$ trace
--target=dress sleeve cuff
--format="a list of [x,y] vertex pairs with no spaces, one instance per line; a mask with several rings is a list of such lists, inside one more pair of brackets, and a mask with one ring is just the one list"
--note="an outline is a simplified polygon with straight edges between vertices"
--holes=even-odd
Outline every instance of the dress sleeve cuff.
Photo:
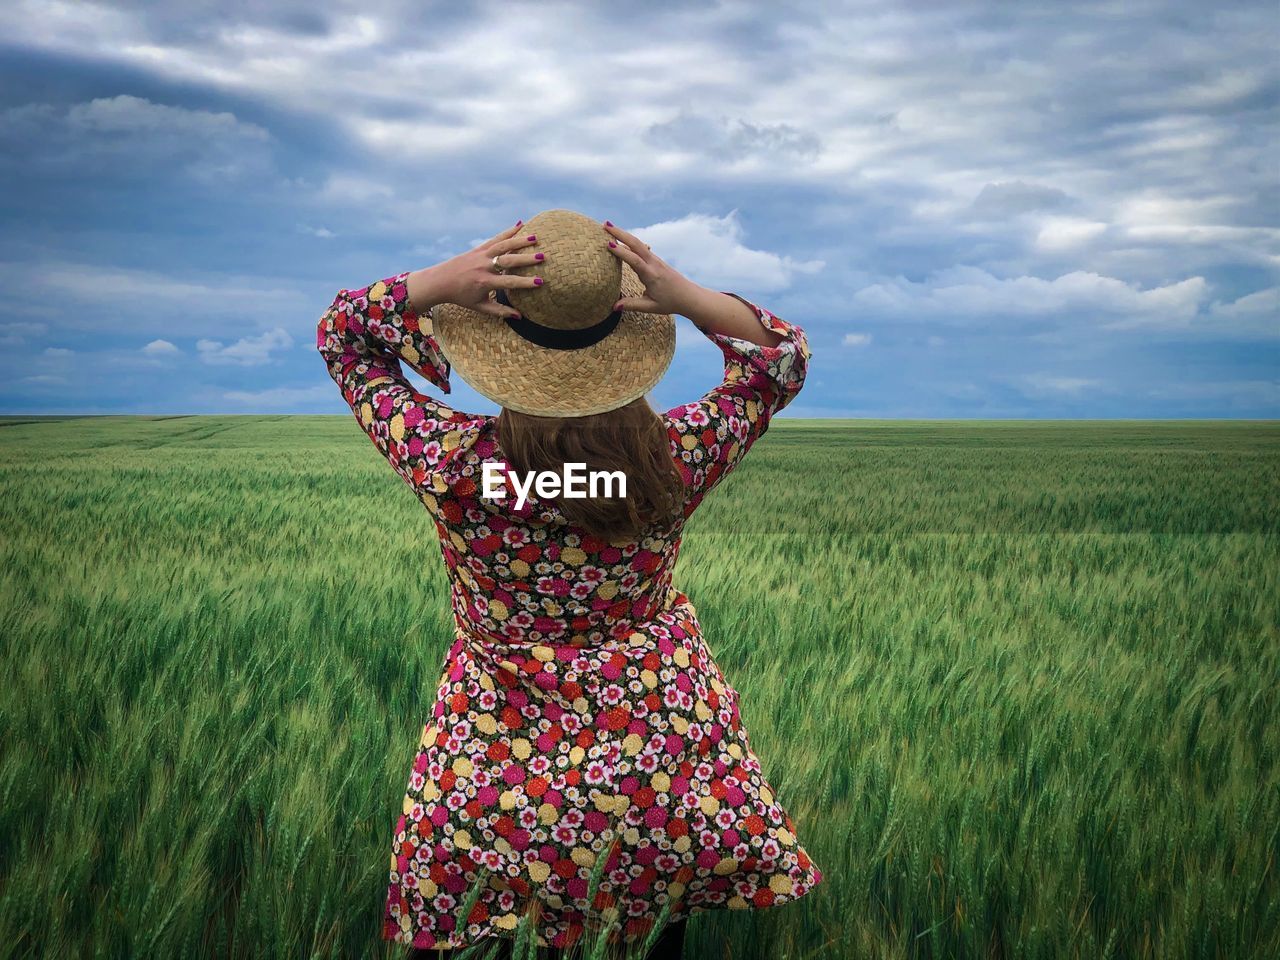
[[777,333],[784,338],[778,345],[770,347],[722,334],[706,334],[724,353],[726,362],[735,361],[775,382],[784,394],[793,394],[799,391],[805,378],[810,352],[804,332],[799,326],[785,321],[768,310],[730,291],[721,291],[745,304],[753,310],[764,329]]

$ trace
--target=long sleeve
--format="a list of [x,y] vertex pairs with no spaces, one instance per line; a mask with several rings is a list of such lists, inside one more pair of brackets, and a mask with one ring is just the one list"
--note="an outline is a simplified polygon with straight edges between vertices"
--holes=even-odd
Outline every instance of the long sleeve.
[[774,414],[788,405],[804,384],[810,352],[803,330],[737,294],[724,291],[752,308],[764,328],[781,334],[784,338],[777,346],[769,347],[721,334],[706,334],[721,350],[724,357],[724,381],[695,402],[672,408],[665,416],[671,448],[686,485],[685,517],[689,516],[705,496],[739,463],[749,448],[765,433]]
[[448,394],[450,366],[432,335],[429,316],[419,317],[409,302],[405,271],[356,290],[340,290],[317,324],[317,349],[364,432],[402,478],[418,493],[440,491],[434,480],[482,426],[486,418],[460,412],[414,389],[402,372],[402,362]]

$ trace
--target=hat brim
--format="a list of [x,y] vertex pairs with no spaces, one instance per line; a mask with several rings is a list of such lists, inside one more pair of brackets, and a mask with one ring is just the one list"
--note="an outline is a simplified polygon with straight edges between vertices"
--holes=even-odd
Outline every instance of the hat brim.
[[[624,311],[616,328],[600,342],[580,349],[562,350],[538,346],[518,335],[502,318],[450,303],[437,305],[433,312],[433,334],[454,370],[481,394],[508,409],[536,416],[579,417],[614,410],[644,395],[659,382],[674,356],[676,340],[674,315]],[[622,262],[621,290],[624,297],[643,296],[645,287],[628,263]]]

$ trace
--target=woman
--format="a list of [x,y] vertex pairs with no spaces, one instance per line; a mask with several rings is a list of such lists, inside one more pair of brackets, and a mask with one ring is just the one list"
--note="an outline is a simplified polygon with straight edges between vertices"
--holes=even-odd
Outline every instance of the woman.
[[[383,937],[419,948],[452,949],[492,936],[511,937],[526,910],[536,909],[538,943],[567,948],[603,922],[615,924],[628,942],[646,936],[667,905],[669,922],[660,949],[678,957],[685,919],[697,908],[765,908],[801,897],[822,879],[762,773],[739,718],[738,694],[714,664],[690,600],[671,583],[684,523],[707,493],[726,476],[803,384],[809,352],[802,330],[738,296],[700,287],[664,262],[630,232],[567,210],[551,210],[443,263],[339,293],[318,324],[317,347],[364,431],[427,508],[435,523],[448,574],[456,633],[411,773],[393,841]],[[644,400],[674,355],[674,314],[685,315],[723,350],[725,380],[699,400],[657,415]],[[529,485],[527,471],[559,469],[567,461],[626,475],[627,488],[582,499]],[[503,409],[498,417],[462,413],[414,389],[402,374],[402,361],[447,394],[451,367]]]

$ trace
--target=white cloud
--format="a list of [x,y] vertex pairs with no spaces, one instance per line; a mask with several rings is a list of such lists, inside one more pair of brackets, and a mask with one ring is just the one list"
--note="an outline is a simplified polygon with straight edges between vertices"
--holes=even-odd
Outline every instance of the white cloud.
[[[201,276],[183,275],[173,271],[147,270],[64,260],[36,261],[0,261],[0,281],[13,289],[25,286],[33,276],[55,278],[59,296],[70,297],[79,305],[102,311],[121,309],[121,305],[139,301],[181,303],[184,313],[209,314],[248,307],[275,312],[311,302],[302,292],[281,284],[278,277],[264,277],[229,274]],[[160,322],[167,325],[170,321],[160,316]]]
[[1107,228],[1107,223],[1067,217],[1054,217],[1044,220],[1036,238],[1036,245],[1042,249],[1056,251],[1074,248],[1103,234]]
[[859,289],[852,298],[858,306],[887,315],[948,321],[981,319],[993,316],[1042,316],[1068,313],[1118,315],[1125,317],[1115,325],[1185,320],[1195,315],[1208,292],[1207,282],[1199,276],[1146,290],[1118,279],[1084,271],[1074,271],[1050,280],[1029,276],[1001,279],[977,267],[962,266],[945,269],[922,281],[911,281],[901,277],[883,280]]
[[692,213],[678,220],[658,223],[650,226],[630,229],[631,233],[652,247],[657,255],[697,283],[727,289],[740,288],[763,292],[776,291],[790,286],[794,274],[816,274],[825,265],[823,260],[802,261],[764,250],[748,248],[743,242],[743,229],[735,209],[722,217]]
[[149,356],[169,356],[181,353],[180,349],[169,341],[162,339],[154,339],[141,348],[141,352]]
[[43,350],[43,355],[51,357],[65,357],[72,356],[74,351],[66,348],[49,346]]
[[219,341],[204,339],[198,340],[196,345],[201,359],[210,364],[248,366],[265,364],[272,361],[271,351],[289,349],[293,344],[293,340],[286,330],[277,327],[253,337],[245,337],[226,346]]
[[843,337],[841,342],[843,346],[849,346],[858,347],[868,345],[872,339],[872,335],[865,333],[846,333]]

